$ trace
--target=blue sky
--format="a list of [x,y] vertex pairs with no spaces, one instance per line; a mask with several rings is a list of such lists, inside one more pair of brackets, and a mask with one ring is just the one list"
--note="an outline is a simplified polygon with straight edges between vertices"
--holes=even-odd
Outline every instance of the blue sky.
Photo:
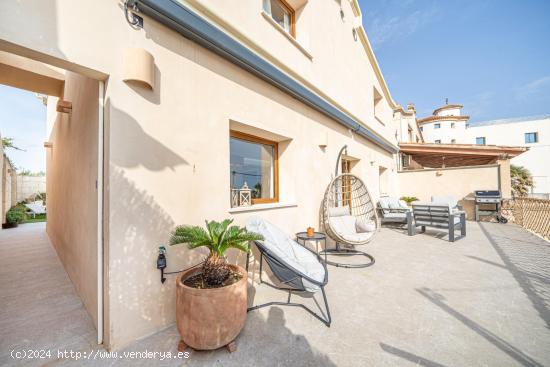
[[10,137],[14,139],[14,145],[26,151],[18,151],[11,149],[7,149],[6,153],[18,169],[27,169],[33,172],[45,171],[45,151],[42,145],[46,139],[46,108],[34,93],[6,86],[0,84],[0,134],[4,137]]
[[550,0],[499,0],[359,0],[363,15],[363,23],[393,98],[404,106],[409,102],[415,103],[419,118],[428,115],[448,98],[450,103],[463,104],[465,113],[474,121],[550,113]]

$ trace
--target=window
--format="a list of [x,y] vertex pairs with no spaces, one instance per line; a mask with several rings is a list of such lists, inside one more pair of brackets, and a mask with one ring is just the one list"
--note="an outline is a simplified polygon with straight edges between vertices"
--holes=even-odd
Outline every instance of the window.
[[439,129],[441,127],[440,123],[436,123],[435,125],[434,123],[434,129]]
[[470,124],[468,123],[466,123],[465,126],[466,129],[469,128]]
[[[278,143],[235,131],[231,131],[230,136],[230,168],[231,202],[233,207],[261,203],[278,202]],[[246,203],[247,187],[250,191],[250,202]]]
[[525,143],[537,143],[538,141],[538,133],[536,132],[529,132],[531,133],[526,133],[524,134],[525,138]]
[[450,126],[452,127],[450,128],[455,128],[455,124],[453,121]]
[[451,142],[453,144],[457,143],[456,142],[456,139],[452,139]]
[[295,17],[294,10],[283,0],[263,0],[263,8],[266,13],[289,34],[295,37]]
[[436,145],[437,144],[441,144],[441,140],[437,139],[439,140],[435,140]]
[[476,145],[485,145],[486,143],[486,138],[484,137],[476,137]]
[[420,129],[421,133],[423,131],[423,127],[421,125]]
[[374,112],[374,116],[379,122],[383,124],[382,120],[380,118],[380,111],[382,106],[381,102],[383,98],[376,88],[373,88],[373,96]]

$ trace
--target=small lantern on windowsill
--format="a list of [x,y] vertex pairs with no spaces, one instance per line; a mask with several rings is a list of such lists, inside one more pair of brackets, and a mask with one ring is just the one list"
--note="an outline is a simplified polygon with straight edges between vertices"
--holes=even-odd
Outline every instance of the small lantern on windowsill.
[[239,206],[249,206],[252,204],[251,197],[251,191],[252,191],[248,186],[246,181],[245,181],[243,186],[239,190]]

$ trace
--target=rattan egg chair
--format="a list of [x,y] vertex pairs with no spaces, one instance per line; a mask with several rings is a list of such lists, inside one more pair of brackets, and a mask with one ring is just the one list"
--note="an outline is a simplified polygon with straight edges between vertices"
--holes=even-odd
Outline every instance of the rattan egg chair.
[[372,256],[362,251],[356,250],[355,246],[365,245],[373,239],[378,231],[379,224],[375,205],[365,184],[360,178],[352,174],[345,173],[337,176],[331,181],[326,190],[323,203],[322,214],[322,223],[327,235],[336,242],[336,248],[322,250],[323,254],[339,256],[350,256],[357,255],[366,257],[369,262],[361,263],[339,263],[331,261],[326,262],[331,265],[350,268],[359,268],[373,265],[375,261]]

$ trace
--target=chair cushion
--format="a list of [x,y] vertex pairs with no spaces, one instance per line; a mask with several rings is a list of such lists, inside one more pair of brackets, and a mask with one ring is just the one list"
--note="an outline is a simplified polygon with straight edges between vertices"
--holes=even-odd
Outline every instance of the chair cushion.
[[374,232],[376,229],[376,225],[374,221],[370,220],[356,220],[355,227],[357,233],[361,233]]
[[[265,239],[260,242],[282,262],[311,278],[319,282],[323,282],[325,277],[325,269],[314,254],[295,241],[277,227],[260,217],[251,217],[247,222],[246,227],[248,231],[261,234]],[[304,288],[310,292],[315,292],[321,289],[317,285],[303,279]]]
[[329,211],[329,217],[349,216],[350,214],[349,206],[340,206],[342,207],[337,207],[329,208],[328,213]]
[[345,234],[357,234],[356,227],[356,218],[350,215],[345,216],[331,217],[329,219],[329,223],[333,231],[337,233],[342,236]]
[[349,234],[342,235],[342,238],[348,241],[355,242],[364,242],[368,240],[373,236],[374,232],[367,232],[363,233]]
[[453,209],[457,207],[458,203],[457,199],[455,197],[451,196],[432,196],[432,204],[439,205],[449,205],[449,207]]

